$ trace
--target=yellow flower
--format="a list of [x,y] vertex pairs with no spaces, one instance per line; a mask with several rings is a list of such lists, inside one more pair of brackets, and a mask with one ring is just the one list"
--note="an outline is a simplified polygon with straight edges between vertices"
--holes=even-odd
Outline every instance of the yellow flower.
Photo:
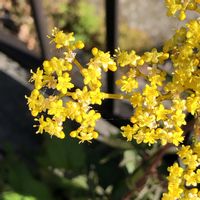
[[94,130],[92,127],[88,127],[84,128],[83,127],[79,127],[77,130],[70,132],[70,136],[74,138],[76,137],[81,141],[78,143],[82,143],[86,141],[89,142],[91,142],[92,139],[96,139],[98,137],[98,133],[95,131]]
[[122,91],[129,92],[127,93],[133,92],[134,89],[138,88],[138,84],[137,80],[133,77],[134,78],[130,77],[122,76],[121,79],[120,79],[116,81],[116,85],[120,86],[121,87],[121,91]]
[[169,55],[168,53],[159,52],[158,53],[156,48],[155,48],[153,48],[151,52],[145,52],[143,56],[142,55],[142,59],[145,61],[143,62],[156,64],[159,63],[163,63],[164,61],[164,60],[168,59]]
[[157,137],[156,139],[155,129],[146,129],[144,135],[145,135],[144,140],[144,141],[142,142],[147,143],[150,145],[156,143],[156,141]]
[[79,40],[79,41],[76,42],[75,45],[77,49],[83,49],[84,47],[85,46],[83,42]]
[[186,146],[182,145],[181,149],[177,152],[179,153],[177,153],[182,160],[186,157],[188,156],[186,155],[191,155],[192,153],[192,149],[191,151],[190,146]]
[[71,71],[72,69],[72,64],[68,62],[61,58],[59,59],[55,57],[54,57],[49,60],[49,61],[47,60],[43,62],[43,66],[45,74],[50,75],[54,73],[55,71],[58,76],[61,76],[63,72],[67,70],[67,71]]
[[81,124],[82,127],[88,127],[86,126],[95,127],[96,121],[101,118],[101,117],[100,113],[96,113],[94,110],[90,110],[88,113],[84,113],[83,116],[83,120]]
[[[43,133],[45,130],[47,123],[46,125],[46,121],[44,121],[44,116],[43,115],[38,119],[36,119],[34,120],[39,122],[39,124],[38,129],[36,133]],[[35,126],[36,128],[36,125]]]
[[91,100],[91,104],[96,104],[101,105],[102,104],[102,100],[103,100],[105,96],[104,93],[101,92],[100,89],[97,89],[89,92]]
[[142,105],[143,101],[143,99],[142,95],[138,92],[134,92],[131,97],[130,100],[130,102],[134,108],[135,107]]
[[190,112],[193,116],[197,110],[200,109],[200,96],[195,96],[194,94],[188,97],[187,98],[186,105],[188,112]]
[[186,146],[182,145],[181,149],[179,150],[177,154],[178,154],[182,161],[184,165],[186,165],[188,169],[193,171],[193,169],[194,171],[199,164],[198,159],[198,154],[195,154],[195,151],[194,153],[195,147],[194,150],[193,149],[192,150],[190,146]]
[[174,122],[175,125],[179,127],[181,127],[181,126],[186,124],[185,117],[186,117],[185,113],[182,112],[182,110],[178,110],[176,111],[172,114],[171,118]]
[[158,97],[160,92],[158,91],[156,86],[151,86],[147,84],[144,89],[143,92],[143,96],[145,97],[144,102],[145,102],[145,106],[153,107],[156,106],[157,102],[156,97]]
[[157,121],[161,120],[165,120],[169,117],[168,116],[171,112],[171,110],[165,109],[163,105],[164,104],[160,104],[157,108],[156,110],[155,108],[155,112],[157,120]]
[[194,188],[190,189],[185,189],[184,192],[184,200],[198,200],[199,199],[198,190],[197,188]]
[[74,87],[74,85],[70,82],[71,80],[71,78],[70,78],[68,73],[66,71],[63,75],[58,77],[58,83],[56,87],[56,89],[63,93],[64,94],[66,94],[68,90]]
[[139,128],[135,123],[132,128],[130,125],[124,126],[121,127],[123,137],[126,137],[127,139],[127,141],[131,141],[133,139],[133,135],[136,134]]
[[177,3],[177,1],[175,0],[165,0],[166,6],[168,9],[168,13],[167,13],[169,16],[174,15],[177,11],[181,10],[182,6],[181,3]]
[[116,54],[115,56],[117,60],[117,63],[122,67],[124,67],[128,65],[136,66],[138,65],[142,65],[145,63],[143,62],[142,61],[142,60],[140,56],[136,55],[136,52],[132,50],[129,54],[127,51],[122,51],[119,49],[116,50]]
[[168,179],[169,183],[168,184],[168,193],[164,193],[162,199],[163,200],[175,200],[180,198],[184,190],[181,187],[182,180],[181,178],[183,174],[183,168],[179,167],[177,163],[175,163],[170,167],[168,167],[169,174]]
[[43,78],[43,82],[44,86],[47,86],[49,88],[55,89],[57,84],[57,81],[55,77],[50,75],[44,75]]
[[166,73],[163,71],[156,69],[152,68],[150,71],[150,72],[149,76],[148,74],[149,80],[150,81],[152,86],[157,86],[155,85],[161,86],[163,85],[163,81],[165,80]]
[[137,122],[138,126],[140,127],[144,127],[146,126],[150,128],[154,128],[156,126],[156,122],[155,119],[156,121],[155,115],[151,114],[147,112],[145,112],[141,110],[137,110],[133,117],[131,117],[131,122],[133,123]]
[[28,101],[29,110],[30,110],[32,115],[35,117],[41,112],[45,110],[46,108],[45,99],[43,95],[41,94],[40,93],[37,89],[34,89],[31,93],[30,97],[26,97]]
[[115,71],[117,70],[117,67],[115,62],[111,57],[109,52],[104,53],[103,51],[96,49],[98,48],[93,48],[92,52],[94,56],[90,61],[89,65],[92,65],[98,68],[99,67],[101,67],[106,73],[108,70]]
[[183,130],[181,128],[177,127],[174,128],[176,129],[170,130],[172,131],[167,133],[171,136],[168,138],[168,142],[172,143],[176,146],[177,146],[182,142],[183,142],[184,139],[183,134]]
[[156,134],[157,138],[159,138],[161,140],[161,144],[164,145],[166,145],[169,141],[169,137],[170,137],[168,133],[165,129],[161,128],[157,128],[156,130]]
[[70,45],[71,42],[75,41],[75,39],[73,35],[73,33],[70,33],[66,34],[62,32],[64,31],[56,31],[56,32],[54,31],[53,35],[54,39],[53,40],[56,44],[56,48],[58,48],[58,49],[62,47],[66,47]]
[[198,42],[200,39],[199,33],[200,29],[200,22],[196,20],[192,20],[185,26],[187,26],[189,30],[188,31],[186,35],[187,39],[187,41],[190,45],[194,46],[198,46]]
[[198,143],[195,143],[194,148],[193,150],[196,155],[197,153],[198,158],[198,162],[200,162],[200,142],[196,142]]
[[179,15],[179,19],[182,21],[186,19],[186,14],[184,10],[181,10]]
[[65,108],[63,106],[63,102],[61,99],[57,101],[50,102],[48,109],[48,113],[49,115],[53,115],[58,118],[62,119],[62,121],[65,121]]
[[30,80],[30,82],[34,81],[35,89],[39,90],[40,89],[41,89],[43,85],[42,80],[43,82],[43,70],[40,70],[40,68],[37,68],[37,70],[35,74],[31,69],[32,76]]
[[89,86],[91,88],[89,89],[96,90],[98,88],[100,88],[102,84],[101,83],[99,79],[101,79],[101,71],[100,67],[96,67],[92,65],[88,65],[90,66],[88,68],[84,68],[82,71],[82,75],[84,76],[84,84]]
[[67,101],[69,102],[66,102],[65,113],[66,117],[72,120],[76,120],[76,122],[81,123],[82,121],[82,114],[83,110],[81,110],[81,105],[79,103],[71,101]]
[[63,139],[65,136],[64,132],[62,130],[63,128],[62,123],[56,120],[53,120],[48,117],[47,117],[45,122],[44,117],[43,115],[39,118],[38,122],[39,122],[37,134],[38,133],[48,132],[48,133],[53,136],[54,135],[59,138]]
[[82,90],[78,89],[76,89],[75,93],[73,93],[72,97],[73,99],[78,101],[82,106],[86,108],[87,111],[88,107],[88,106],[91,102],[90,93],[88,92],[88,88],[85,86]]
[[186,186],[197,186],[196,174],[195,174],[193,170],[190,170],[186,171],[186,172],[184,176],[185,181],[186,179]]
[[90,131],[87,130],[86,133],[83,129],[79,134],[80,135],[76,137],[81,140],[80,141],[79,143],[82,143],[86,141],[89,142],[91,142],[92,139],[96,139],[98,137],[98,133],[95,131],[88,130]]

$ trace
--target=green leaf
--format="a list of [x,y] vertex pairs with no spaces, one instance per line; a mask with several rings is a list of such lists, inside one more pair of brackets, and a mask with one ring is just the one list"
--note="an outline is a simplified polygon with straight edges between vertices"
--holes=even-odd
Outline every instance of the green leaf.
[[133,150],[126,150],[125,152],[124,150],[124,155],[123,159],[120,164],[120,166],[125,166],[129,174],[132,173],[134,173],[132,172],[136,169],[138,162],[140,158],[137,153]]
[[40,200],[46,200],[46,199],[50,200],[52,199],[49,191],[46,185],[45,185],[41,182],[33,177],[32,175],[26,166],[22,163],[15,163],[10,166],[10,167],[8,175],[8,181],[11,187],[16,191],[20,193],[25,195],[29,195],[37,197]]
[[87,189],[88,189],[87,179],[86,175],[80,175],[78,176],[77,176],[72,179],[72,183],[82,188]]
[[45,142],[45,147],[44,154],[39,157],[39,162],[48,167],[49,166],[56,168],[69,169],[73,170],[78,171],[85,168],[85,163],[86,165],[85,158],[85,154],[84,145],[78,143],[78,141],[70,138],[67,138],[62,140],[55,138],[51,139],[47,138]]
[[3,193],[0,198],[2,200],[37,200],[36,198],[32,196],[28,196],[22,195],[13,191],[6,191],[8,192],[3,192]]

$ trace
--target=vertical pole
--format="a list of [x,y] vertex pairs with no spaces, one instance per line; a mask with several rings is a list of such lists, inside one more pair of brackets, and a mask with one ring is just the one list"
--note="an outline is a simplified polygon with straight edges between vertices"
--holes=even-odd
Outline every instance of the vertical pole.
[[[118,0],[105,0],[106,19],[106,49],[108,52],[109,50],[112,56],[114,54],[114,50],[117,46],[118,30],[117,26],[118,24],[117,16]],[[107,92],[110,93],[114,93],[114,88],[115,84],[114,83],[115,80],[114,73],[110,71],[107,74]],[[114,101],[112,100],[108,100],[106,106],[109,110],[110,114],[113,114],[114,110]]]
[[45,20],[46,18],[44,14],[42,4],[42,0],[30,0],[30,4],[32,9],[32,14],[34,18],[34,22],[36,27],[37,33],[40,43],[41,52],[42,56],[42,59],[48,59],[50,58],[49,43],[47,36],[48,33],[47,28],[47,21]]

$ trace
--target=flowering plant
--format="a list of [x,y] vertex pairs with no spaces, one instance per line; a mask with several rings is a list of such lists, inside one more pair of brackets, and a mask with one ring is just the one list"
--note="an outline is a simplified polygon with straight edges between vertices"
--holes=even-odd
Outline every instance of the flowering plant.
[[[41,133],[46,132],[59,138],[64,138],[63,123],[67,120],[73,120],[80,124],[77,130],[73,130],[69,135],[74,138],[78,138],[82,142],[98,138],[98,133],[95,129],[96,122],[102,115],[93,109],[92,105],[96,104],[101,105],[104,99],[126,99],[133,106],[134,111],[130,119],[130,124],[121,127],[121,132],[123,137],[130,141],[134,139],[138,143],[148,143],[149,145],[159,142],[163,145],[172,144],[177,147],[177,154],[180,159],[180,163],[176,162],[169,168],[168,187],[168,191],[163,194],[162,200],[189,199],[200,199],[200,193],[197,186],[200,182],[200,170],[198,169],[200,162],[200,146],[199,137],[200,125],[199,121],[200,109],[200,68],[199,64],[200,58],[200,21],[192,19],[184,26],[177,30],[173,37],[164,44],[162,52],[158,52],[154,47],[151,52],[146,52],[142,55],[138,55],[133,50],[129,52],[116,49],[115,55],[112,58],[109,52],[104,52],[96,48],[92,48],[92,57],[89,61],[86,66],[82,66],[76,57],[77,50],[85,47],[83,41],[76,41],[72,33],[65,34],[64,32],[54,28],[50,37],[51,41],[55,43],[57,49],[63,49],[65,53],[60,57],[54,57],[49,60],[44,61],[43,68],[38,68],[36,72],[32,72],[31,82],[34,81],[34,89],[29,97],[27,97],[29,108],[32,114],[39,123],[37,133]],[[174,15],[177,13],[180,20],[185,20],[187,10],[192,10],[199,13],[200,0],[165,0],[168,11],[168,15]],[[102,71],[107,72],[110,70],[115,72],[120,68],[127,68],[126,73],[122,75],[116,84],[122,92],[121,94],[109,94],[101,91],[102,81]],[[193,139],[189,145],[182,145],[185,138],[185,133],[182,126],[187,124],[186,117],[189,113],[194,117],[194,128],[192,132]],[[73,67],[77,67],[82,75],[84,85],[82,89],[79,88],[75,89],[70,73]],[[167,62],[171,62],[173,67],[173,73],[166,71],[164,65]],[[45,96],[43,93],[43,88],[52,89],[55,91],[52,95]],[[141,90],[140,81],[142,79],[146,84]]]

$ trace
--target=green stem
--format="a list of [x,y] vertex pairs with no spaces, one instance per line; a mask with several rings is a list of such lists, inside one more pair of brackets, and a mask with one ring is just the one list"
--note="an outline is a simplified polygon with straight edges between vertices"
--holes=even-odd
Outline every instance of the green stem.
[[81,73],[84,68],[79,61],[75,58],[73,61],[75,65],[79,68],[80,72]]
[[131,96],[130,95],[116,94],[102,93],[104,94],[104,98],[107,99],[119,99],[117,100],[128,99],[126,100],[130,99]]

